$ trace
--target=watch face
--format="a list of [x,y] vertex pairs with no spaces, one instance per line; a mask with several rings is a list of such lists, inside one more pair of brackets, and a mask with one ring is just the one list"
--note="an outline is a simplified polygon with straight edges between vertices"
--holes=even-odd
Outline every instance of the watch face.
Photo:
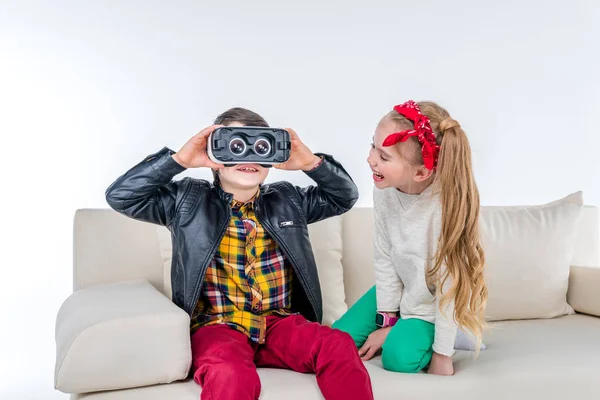
[[384,322],[384,316],[381,314],[376,314],[376,316],[375,321],[378,326],[382,326]]

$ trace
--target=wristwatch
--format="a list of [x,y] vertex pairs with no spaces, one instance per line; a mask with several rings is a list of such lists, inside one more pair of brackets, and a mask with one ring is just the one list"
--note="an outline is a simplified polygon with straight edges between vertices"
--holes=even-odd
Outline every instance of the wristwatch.
[[376,325],[380,327],[381,328],[394,326],[400,318],[398,317],[390,317],[387,313],[383,312],[377,312],[376,315],[375,319]]

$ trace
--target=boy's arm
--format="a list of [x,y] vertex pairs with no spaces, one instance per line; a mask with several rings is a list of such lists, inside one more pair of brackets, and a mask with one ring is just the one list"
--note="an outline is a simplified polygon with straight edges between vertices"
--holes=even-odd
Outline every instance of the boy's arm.
[[350,210],[358,199],[359,194],[356,186],[350,176],[341,165],[330,155],[316,153],[316,155],[322,157],[322,162],[315,168],[305,172],[308,176],[316,182],[317,186],[301,187],[295,187],[301,201],[302,208],[307,219],[307,223],[313,223],[333,216],[342,214]]
[[134,219],[166,226],[169,226],[174,218],[177,194],[180,189],[181,182],[172,180],[173,177],[186,169],[172,158],[173,151],[166,147],[160,151],[147,157],[116,180],[106,191],[106,199],[111,208],[118,212]]
[[166,226],[170,226],[175,215],[177,195],[182,188],[187,179],[180,181],[172,181],[173,177],[188,168],[208,167],[217,169],[223,167],[223,165],[212,162],[206,152],[207,140],[211,133],[222,125],[211,125],[190,138],[182,148],[176,153],[166,147],[157,153],[149,156],[116,180],[106,191],[106,199],[109,205],[118,212],[135,219]]

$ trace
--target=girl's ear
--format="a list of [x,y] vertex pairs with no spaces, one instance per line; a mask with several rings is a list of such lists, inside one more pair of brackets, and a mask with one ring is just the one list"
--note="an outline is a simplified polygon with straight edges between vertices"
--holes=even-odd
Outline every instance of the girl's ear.
[[422,182],[428,180],[433,174],[433,170],[431,170],[427,169],[423,164],[423,166],[419,166],[416,170],[412,179],[416,182]]

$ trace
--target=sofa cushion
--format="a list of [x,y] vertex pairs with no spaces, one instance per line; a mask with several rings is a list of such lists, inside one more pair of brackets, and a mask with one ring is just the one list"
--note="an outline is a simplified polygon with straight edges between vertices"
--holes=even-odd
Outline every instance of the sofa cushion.
[[57,357],[55,371],[55,387],[62,392],[80,393],[142,386],[175,381],[187,377],[191,361],[191,353],[188,315],[174,304],[145,280],[137,280],[93,286],[76,292],[66,300],[59,311],[56,326]]
[[[323,301],[323,324],[330,325],[349,309],[345,302],[344,282],[342,261],[342,219],[339,215],[313,224],[308,227],[312,247],[317,267]],[[170,296],[172,292],[170,282],[172,255],[172,245],[170,232],[164,227],[157,226],[157,237],[164,268],[165,293]]]
[[345,301],[344,278],[344,274],[342,262],[342,217],[338,216],[309,225],[309,232],[311,244],[317,266],[323,301],[323,323],[330,326],[333,322],[341,317],[348,309]]
[[[424,373],[414,374],[404,374],[386,371],[382,368],[380,356],[366,363],[377,400],[415,399],[424,400],[474,400],[537,399],[552,400],[600,398],[600,387],[597,383],[597,361],[600,357],[598,342],[600,335],[600,318],[578,315],[574,315],[553,319],[494,322],[485,337],[489,348],[475,359],[472,352],[458,352],[453,356],[456,372],[453,377],[430,376]],[[261,400],[301,400],[322,399],[314,375],[296,373],[286,370],[258,369],[263,386]],[[202,389],[193,381],[187,380],[170,384],[127,390],[75,396],[72,400],[160,400],[164,399],[197,400]]]
[[482,207],[481,214],[482,239],[486,257],[485,275],[489,293],[486,316],[490,320],[548,318],[573,313],[573,309],[566,302],[569,277],[569,271],[572,259],[579,218],[582,208],[582,194],[579,192],[561,200],[540,206]]
[[591,315],[600,316],[600,267],[584,267],[572,266],[570,276],[568,296],[569,303],[577,312]]

